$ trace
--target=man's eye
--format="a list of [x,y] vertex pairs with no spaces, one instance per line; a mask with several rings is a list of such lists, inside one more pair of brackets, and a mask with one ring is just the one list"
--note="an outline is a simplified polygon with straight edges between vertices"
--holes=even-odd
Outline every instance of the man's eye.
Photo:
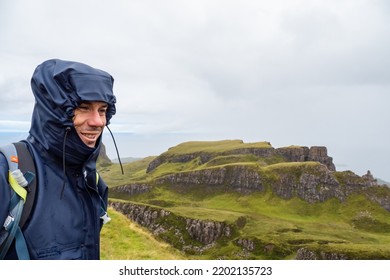
[[99,112],[102,114],[105,114],[107,112],[107,108],[102,108],[100,110],[99,108]]

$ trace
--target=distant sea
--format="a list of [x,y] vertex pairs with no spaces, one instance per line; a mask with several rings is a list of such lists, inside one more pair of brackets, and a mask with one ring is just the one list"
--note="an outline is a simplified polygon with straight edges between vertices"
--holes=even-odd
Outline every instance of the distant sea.
[[0,132],[0,145],[5,145],[10,143],[19,141],[24,139],[28,136],[28,132]]

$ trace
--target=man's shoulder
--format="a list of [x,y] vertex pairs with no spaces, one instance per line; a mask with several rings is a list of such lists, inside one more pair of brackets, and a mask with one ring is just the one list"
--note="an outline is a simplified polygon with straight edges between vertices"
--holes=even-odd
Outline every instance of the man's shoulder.
[[6,158],[1,151],[0,154],[0,193],[4,194],[2,193],[5,191],[9,191],[8,176],[8,169],[9,171],[8,163]]
[[8,183],[8,164],[5,156],[0,152],[0,221],[1,225],[2,225],[5,219],[8,214],[9,202],[11,194],[11,189]]
[[[8,165],[7,160],[5,156],[1,151],[0,154],[0,171],[6,170],[7,172],[8,170]],[[3,172],[0,173],[1,175]]]

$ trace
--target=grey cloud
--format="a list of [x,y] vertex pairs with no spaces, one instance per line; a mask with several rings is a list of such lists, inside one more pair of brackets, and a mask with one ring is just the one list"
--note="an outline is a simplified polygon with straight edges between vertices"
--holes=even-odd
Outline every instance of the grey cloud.
[[[182,1],[176,0],[154,1],[77,1],[19,0],[0,4],[0,35],[4,38],[0,47],[0,102],[30,109],[13,112],[9,106],[0,110],[0,121],[29,121],[33,102],[29,83],[33,69],[44,60],[54,57],[81,61],[106,70],[115,77],[114,89],[118,99],[118,112],[111,126],[118,131],[133,132],[132,137],[154,138],[145,149],[155,146],[164,149],[161,143],[172,146],[175,141],[230,138],[257,141],[268,140],[276,146],[295,144],[300,145],[327,145],[337,162],[338,155],[348,167],[363,170],[365,164],[375,167],[381,177],[386,175],[384,155],[389,137],[386,127],[390,119],[385,107],[389,104],[390,59],[387,54],[390,47],[390,11],[388,1],[371,0],[313,1],[304,0],[250,1]],[[377,165],[374,160],[346,162],[353,153],[352,146],[354,151],[367,147],[381,163]],[[134,153],[143,143],[135,143],[129,153]]]

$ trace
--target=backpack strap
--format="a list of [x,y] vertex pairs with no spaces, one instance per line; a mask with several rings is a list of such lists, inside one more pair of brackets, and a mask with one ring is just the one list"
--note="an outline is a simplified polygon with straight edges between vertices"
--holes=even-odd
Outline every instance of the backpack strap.
[[25,177],[32,173],[35,178],[30,179],[29,184],[25,187],[28,193],[27,198],[24,204],[24,209],[18,226],[22,229],[25,224],[30,217],[34,203],[36,195],[37,180],[35,176],[36,172],[35,164],[32,156],[25,142],[22,141],[14,143],[18,155],[19,161],[19,167]]
[[[26,201],[29,188],[25,188],[33,183],[35,184],[34,176],[35,170],[35,166],[32,167],[34,172],[28,171],[23,174],[19,167],[19,161],[21,162],[28,161],[28,157],[32,162],[32,158],[27,148],[26,143],[15,143],[0,148],[0,152],[3,153],[7,160],[9,170],[8,179],[10,185],[13,191],[9,207],[9,214],[4,223],[0,233],[0,259],[4,259],[13,241],[15,240],[15,248],[19,259],[29,259],[29,254],[25,240],[19,224],[21,220],[24,207]],[[27,217],[28,217],[30,213],[26,213]],[[34,197],[35,195],[35,186],[34,188]],[[25,216],[24,223],[27,219]]]

